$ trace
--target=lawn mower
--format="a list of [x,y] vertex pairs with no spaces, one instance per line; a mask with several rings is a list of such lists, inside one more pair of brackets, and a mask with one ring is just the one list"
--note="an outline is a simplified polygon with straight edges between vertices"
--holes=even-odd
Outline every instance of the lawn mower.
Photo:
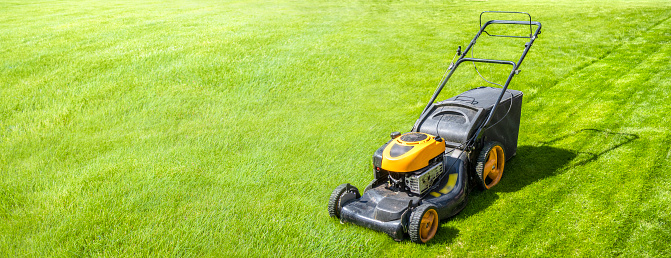
[[[331,217],[339,218],[342,223],[347,222],[386,233],[396,241],[402,241],[407,234],[414,243],[426,243],[436,235],[440,221],[458,214],[465,207],[470,189],[478,186],[485,190],[494,187],[501,179],[506,161],[516,154],[523,92],[508,89],[510,82],[519,71],[520,66],[541,30],[541,23],[532,20],[529,13],[488,11],[480,13],[480,30],[462,53],[460,45],[457,51],[458,60],[451,63],[448,71],[410,131],[406,133],[393,132],[389,141],[373,153],[374,178],[361,195],[358,189],[350,184],[343,184],[335,188],[329,199],[328,210]],[[437,97],[459,66],[466,62],[511,65],[512,69],[503,85],[493,83],[501,87],[480,87],[469,90],[446,100],[435,102]],[[484,32],[487,36],[500,37],[528,38],[518,62],[490,59],[484,59],[466,56]],[[502,35],[486,32],[487,27],[493,24],[530,27],[528,36]],[[510,20],[490,20],[482,24],[482,18],[484,13],[504,13],[528,16],[528,21]]]

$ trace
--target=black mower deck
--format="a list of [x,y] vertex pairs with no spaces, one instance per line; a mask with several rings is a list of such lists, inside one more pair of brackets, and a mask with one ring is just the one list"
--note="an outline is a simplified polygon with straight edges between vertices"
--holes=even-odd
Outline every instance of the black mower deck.
[[424,195],[418,195],[403,191],[396,191],[389,189],[385,181],[373,182],[370,188],[366,189],[360,199],[350,201],[344,204],[340,213],[341,221],[348,222],[379,231],[384,232],[397,241],[403,241],[411,209],[418,205],[420,201],[430,203],[438,207],[437,211],[440,219],[445,219],[455,215],[465,207],[467,186],[466,157],[459,149],[449,149],[444,160],[444,165],[447,169],[445,175],[438,184],[436,191],[428,192]]

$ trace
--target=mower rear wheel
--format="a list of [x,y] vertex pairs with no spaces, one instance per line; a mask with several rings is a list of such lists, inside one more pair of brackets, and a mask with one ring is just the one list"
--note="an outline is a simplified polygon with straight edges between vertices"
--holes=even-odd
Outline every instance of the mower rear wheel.
[[343,200],[340,200],[344,197],[349,193],[353,193],[353,195],[348,195],[357,199],[361,197],[358,189],[348,183],[342,184],[335,188],[330,197],[328,205],[328,209],[330,217],[335,217],[340,218],[341,203],[343,203]]
[[497,142],[487,142],[480,152],[477,162],[475,171],[477,175],[476,180],[483,189],[489,189],[499,182],[503,174],[505,163],[505,156],[504,149],[501,143]]
[[423,204],[419,206],[412,212],[409,224],[408,234],[410,235],[411,241],[417,243],[421,244],[427,242],[433,238],[437,232],[439,224],[439,218],[435,206],[428,204]]

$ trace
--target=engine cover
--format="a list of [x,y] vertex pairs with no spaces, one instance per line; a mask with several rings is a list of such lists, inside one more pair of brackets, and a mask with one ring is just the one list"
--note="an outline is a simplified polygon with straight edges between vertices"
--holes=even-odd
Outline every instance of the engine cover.
[[436,141],[435,136],[419,132],[410,132],[402,135],[391,141],[385,148],[383,152],[381,166],[382,169],[393,172],[412,172],[423,168],[429,165],[430,160],[443,153],[445,149],[445,145],[443,141]]

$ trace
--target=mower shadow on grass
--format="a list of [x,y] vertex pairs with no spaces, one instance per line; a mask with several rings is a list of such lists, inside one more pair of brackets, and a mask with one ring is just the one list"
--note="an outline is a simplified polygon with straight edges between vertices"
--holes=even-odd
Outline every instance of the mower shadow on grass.
[[579,156],[576,152],[570,150],[549,146],[520,146],[517,152],[517,156],[513,158],[506,164],[504,178],[496,187],[492,192],[516,192],[524,187],[542,179],[553,176],[560,172],[563,168]]
[[[565,141],[571,142],[578,156],[583,156],[576,159],[574,164],[571,165],[574,167],[582,166],[596,160],[603,155],[631,142],[639,138],[637,134],[622,133],[599,129],[587,128],[565,135],[543,143],[545,145],[550,145]],[[582,146],[586,143],[590,143],[594,144],[603,143],[608,143],[601,147],[593,148],[589,146]]]
[[[474,189],[469,196],[469,203],[466,207],[456,218],[462,219],[478,213],[491,205],[499,198],[496,192],[516,192],[528,185],[548,177],[554,176],[569,168],[584,166],[598,159],[602,156],[627,144],[639,138],[636,134],[621,133],[598,129],[587,128],[575,131],[542,143],[538,146],[531,146],[527,145],[518,147],[516,156],[506,163],[505,172],[501,181],[493,190],[485,191]],[[458,235],[458,229],[448,228],[441,228],[441,232],[450,232],[436,236],[439,242],[449,242]],[[570,146],[570,149],[556,147],[552,145]]]
[[[520,146],[517,152],[517,156],[510,160],[506,167],[508,173],[504,174],[505,179],[497,187],[493,192],[514,192],[519,190],[524,187],[544,178],[556,175],[567,168],[571,168],[583,166],[597,160],[602,156],[639,138],[638,135],[625,133],[621,133],[598,129],[587,128],[569,133],[546,142],[542,142],[540,146]],[[564,146],[570,146],[569,150],[552,146],[559,145]]]
[[[508,162],[505,166],[505,172],[503,178],[492,190],[483,191],[474,186],[468,197],[469,201],[465,208],[457,215],[452,219],[465,219],[484,210],[494,203],[499,197],[496,192],[514,192],[519,190],[526,186],[544,178],[556,175],[561,169],[572,161],[577,156],[575,152],[569,150],[548,146],[520,146],[517,150],[517,155]],[[445,222],[450,221],[450,219],[442,221],[443,225],[435,238],[434,243],[450,243],[458,236],[459,232],[457,228],[445,226]]]
[[425,244],[430,246],[431,245],[436,244],[441,245],[447,243],[452,243],[454,239],[458,236],[460,231],[455,227],[449,226],[445,226],[446,224],[445,222],[449,221],[449,219],[447,220],[441,221],[441,223],[439,231],[431,242]]
[[516,156],[511,159],[506,163],[503,177],[500,183],[490,190],[485,191],[478,189],[473,189],[469,196],[469,205],[457,216],[463,218],[475,214],[487,208],[498,199],[497,192],[515,192],[539,180],[556,175],[561,172],[563,168],[572,162],[578,155],[575,151],[549,146],[522,146],[518,147]]

